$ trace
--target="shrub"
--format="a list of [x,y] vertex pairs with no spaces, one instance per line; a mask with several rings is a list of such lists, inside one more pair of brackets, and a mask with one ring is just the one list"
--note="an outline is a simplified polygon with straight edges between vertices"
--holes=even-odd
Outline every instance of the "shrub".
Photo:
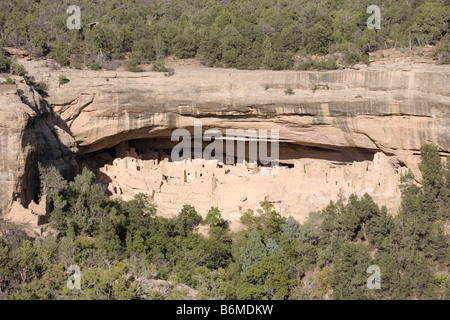
[[132,53],[133,54],[130,54],[129,58],[124,64],[126,70],[132,72],[142,72],[143,70],[140,65],[140,61],[136,54]]
[[108,60],[103,62],[103,68],[110,71],[115,70],[122,66],[122,61],[118,60]]
[[70,81],[65,75],[60,75],[58,81],[60,85],[61,85],[68,83]]
[[20,76],[23,76],[27,74],[27,72],[25,68],[22,64],[14,63],[12,66],[12,70],[13,74]]
[[7,77],[4,83],[5,84],[14,84],[14,81],[9,77]]
[[165,66],[164,59],[158,59],[158,60],[154,62],[152,69],[153,71],[162,72],[168,72],[168,70]]
[[326,60],[317,62],[316,65],[317,70],[333,70],[338,69],[338,65],[336,64],[336,60],[333,58]]
[[0,54],[0,72],[9,72],[11,67],[11,62],[9,58],[5,57],[4,56]]
[[283,92],[287,95],[294,95],[295,93],[293,89],[292,88],[288,88]]
[[320,88],[322,88],[328,90],[329,90],[329,85],[327,84],[314,84],[309,88],[314,91]]
[[352,48],[349,49],[345,49],[344,52],[343,59],[345,64],[349,66],[352,66],[356,64],[361,62],[367,64],[367,66],[370,62],[370,60],[368,54],[361,52],[358,49]]
[[297,67],[298,70],[320,70],[318,71],[325,70],[335,70],[339,68],[334,58],[332,58],[322,61],[315,61],[310,58],[309,59],[299,64]]
[[164,75],[169,77],[174,75],[175,73],[175,72],[174,68],[167,68],[167,71]]
[[445,41],[444,38],[439,45],[437,47],[433,53],[433,57],[438,61],[435,62],[439,65],[446,64],[450,64],[450,40]]
[[90,69],[96,71],[100,70],[101,68],[100,64],[98,62],[94,62],[94,63],[90,65]]
[[82,69],[82,65],[79,63],[73,63],[73,68],[77,69],[78,70]]
[[48,86],[44,81],[40,81],[35,84],[35,88],[38,93],[42,96],[47,96]]

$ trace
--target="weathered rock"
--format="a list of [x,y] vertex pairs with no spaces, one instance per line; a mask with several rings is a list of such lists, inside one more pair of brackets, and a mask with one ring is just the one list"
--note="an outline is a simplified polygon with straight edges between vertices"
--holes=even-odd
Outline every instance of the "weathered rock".
[[[45,100],[33,89],[26,84],[22,83],[17,85],[17,89],[2,93],[0,97],[0,212],[7,212],[11,206],[13,201],[18,201],[26,208],[39,191],[38,161],[44,166],[52,165],[56,167],[64,174],[68,174],[76,169],[76,164],[73,153],[77,151],[74,139],[62,128],[58,126],[57,116],[53,115]],[[64,127],[64,123],[60,121],[60,126]]]
[[[37,157],[26,146],[47,145],[47,153],[52,154],[62,140],[73,150],[73,136],[79,148],[78,155],[88,155],[117,145],[121,142],[137,139],[169,138],[175,128],[193,129],[194,120],[202,119],[204,128],[233,129],[279,129],[284,148],[280,151],[285,161],[291,163],[298,158],[318,158],[332,161],[347,162],[372,160],[374,153],[383,152],[395,165],[406,165],[418,176],[419,150],[422,144],[429,142],[438,145],[443,155],[450,154],[450,107],[449,66],[419,65],[408,66],[398,65],[370,66],[366,68],[321,72],[299,71],[250,71],[186,67],[176,67],[174,76],[168,77],[156,72],[133,73],[121,71],[84,71],[65,69],[55,72],[40,62],[22,61],[31,75],[49,83],[49,104],[68,127],[55,139],[43,144],[44,137],[48,137],[49,117],[41,117],[30,114],[31,110],[18,101],[2,101],[0,105],[18,106],[25,111],[11,113],[8,117],[18,124],[13,127],[2,127],[1,147],[17,150],[7,156],[2,154],[1,172],[4,177],[11,172],[15,173],[2,180],[8,183],[6,190],[21,190],[17,197],[25,196],[25,204],[31,196],[26,187],[16,187],[17,181],[27,181],[19,177],[31,176],[26,164],[36,163]],[[62,152],[52,157],[62,166],[67,165],[69,153]],[[71,81],[61,86],[57,80],[62,73]],[[11,203],[12,197],[3,192],[2,202]],[[284,93],[289,87],[295,94],[291,95]],[[22,139],[35,141],[23,144]],[[7,135],[15,137],[4,142]],[[23,158],[13,161],[18,155]],[[14,169],[8,169],[14,163]]]
[[[370,67],[364,70],[348,70],[324,72],[266,71],[243,71],[216,69],[180,68],[173,77],[165,77],[159,73],[149,72],[136,74],[125,72],[64,71],[71,80],[69,84],[60,86],[51,85],[49,101],[55,110],[68,125],[80,148],[81,154],[113,146],[128,139],[169,135],[174,128],[192,127],[194,118],[201,118],[204,127],[229,128],[280,128],[280,138],[284,141],[303,145],[340,148],[348,147],[383,151],[404,158],[403,150],[413,155],[424,142],[434,142],[445,152],[450,151],[450,133],[448,127],[450,119],[448,75],[450,69],[446,66],[426,66],[404,71],[400,68]],[[287,95],[283,92],[287,88],[292,88],[296,95]]]

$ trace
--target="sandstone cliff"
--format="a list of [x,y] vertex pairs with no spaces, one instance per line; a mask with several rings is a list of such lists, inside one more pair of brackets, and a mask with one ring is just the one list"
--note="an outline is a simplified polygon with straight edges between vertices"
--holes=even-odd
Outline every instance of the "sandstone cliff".
[[0,212],[5,213],[11,208],[12,201],[16,200],[26,207],[34,198],[39,190],[38,179],[38,164],[55,166],[65,174],[77,168],[72,154],[77,151],[75,141],[67,131],[65,124],[55,115],[47,103],[35,90],[16,77],[18,83],[15,87],[11,87],[0,94]]
[[[288,71],[248,71],[178,66],[174,76],[168,77],[156,72],[131,73],[122,71],[50,70],[44,62],[22,61],[31,75],[49,84],[49,97],[46,99],[56,115],[52,117],[46,105],[30,95],[31,106],[23,103],[13,94],[1,96],[1,136],[2,208],[6,208],[13,197],[21,197],[25,205],[31,198],[29,167],[36,163],[39,146],[47,148],[43,153],[62,168],[70,163],[70,152],[75,151],[72,143],[62,142],[51,133],[55,125],[52,119],[61,118],[79,148],[78,159],[87,159],[91,155],[130,140],[163,138],[167,139],[175,128],[192,128],[195,119],[202,119],[204,129],[255,128],[279,129],[282,146],[279,156],[288,164],[300,158],[319,159],[335,162],[371,161],[376,152],[383,152],[395,166],[407,166],[418,176],[418,151],[423,143],[431,142],[438,145],[443,155],[450,155],[450,105],[449,66],[419,65],[396,65],[374,66],[324,72]],[[61,86],[57,80],[62,73],[71,81]],[[284,93],[289,87],[295,94]]]

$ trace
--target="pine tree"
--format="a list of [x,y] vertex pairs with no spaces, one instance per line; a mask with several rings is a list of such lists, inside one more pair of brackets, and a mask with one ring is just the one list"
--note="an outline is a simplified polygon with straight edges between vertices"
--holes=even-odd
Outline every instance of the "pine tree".
[[241,250],[239,262],[241,266],[242,272],[243,275],[253,264],[261,261],[267,254],[267,250],[265,246],[261,241],[261,237],[257,229],[255,227],[250,233],[248,238],[247,243]]
[[440,196],[441,190],[444,185],[444,179],[443,168],[439,152],[437,146],[430,144],[424,144],[421,148],[421,163],[419,166],[423,176],[422,181],[423,194],[421,198],[423,212],[431,219],[436,219],[439,205],[438,201],[436,201]]
[[282,226],[282,230],[283,232],[291,241],[299,237],[301,230],[301,226],[299,222],[293,217],[289,216],[285,223]]

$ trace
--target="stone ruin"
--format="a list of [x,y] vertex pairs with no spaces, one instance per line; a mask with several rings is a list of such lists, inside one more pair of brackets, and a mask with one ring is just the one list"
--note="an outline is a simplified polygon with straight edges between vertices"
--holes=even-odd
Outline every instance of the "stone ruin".
[[3,217],[5,221],[14,223],[19,225],[23,227],[25,231],[30,232],[33,236],[35,232],[40,236],[42,236],[47,226],[46,226],[49,220],[49,198],[45,195],[40,198],[39,204],[33,201],[29,204],[28,208],[23,207],[21,203],[17,201],[13,202],[10,212]]
[[198,212],[204,216],[211,206],[217,206],[221,211],[223,216],[231,222],[231,229],[235,231],[241,227],[239,218],[248,209],[258,210],[260,201],[268,201],[274,204],[276,210],[284,216],[292,215],[300,221],[305,221],[311,212],[317,212],[324,208],[331,200],[336,201],[341,194],[347,197],[354,192],[359,196],[369,193],[379,205],[386,205],[394,215],[400,203],[401,194],[399,188],[400,176],[408,170],[400,166],[383,153],[374,154],[373,160],[348,163],[341,163],[328,160],[305,158],[295,160],[293,165],[288,166],[264,167],[245,162],[228,165],[217,160],[189,159],[178,162],[171,162],[170,157],[161,150],[136,151],[125,142],[116,147],[116,157],[111,164],[107,164],[99,169],[102,181],[108,183],[108,189],[114,197],[130,200],[138,193],[144,193],[150,196],[158,208],[158,215],[172,217],[179,213],[184,204],[194,205]]

